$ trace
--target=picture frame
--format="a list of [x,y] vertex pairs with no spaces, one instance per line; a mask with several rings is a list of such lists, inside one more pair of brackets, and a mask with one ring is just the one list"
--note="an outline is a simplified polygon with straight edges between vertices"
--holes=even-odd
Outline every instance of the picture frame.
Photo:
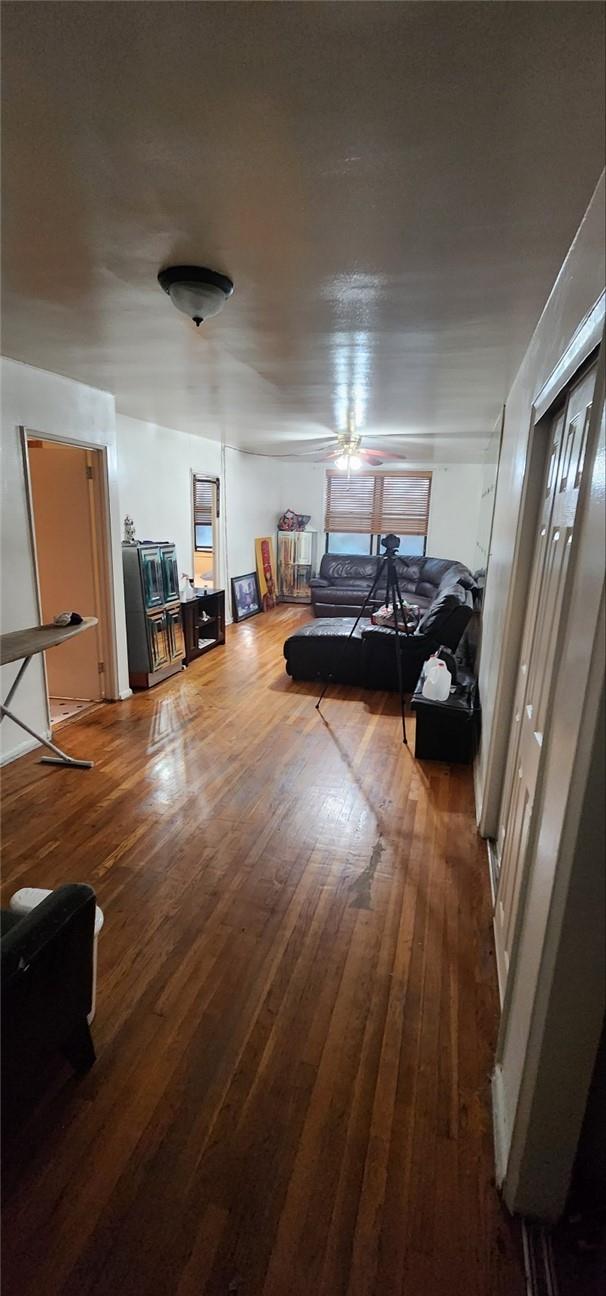
[[274,558],[272,536],[268,537],[259,537],[255,539],[255,553],[258,584],[263,610],[267,611],[274,608],[277,600]]
[[240,622],[258,614],[263,611],[258,584],[257,575],[255,571],[231,579],[232,607],[233,618],[235,622]]

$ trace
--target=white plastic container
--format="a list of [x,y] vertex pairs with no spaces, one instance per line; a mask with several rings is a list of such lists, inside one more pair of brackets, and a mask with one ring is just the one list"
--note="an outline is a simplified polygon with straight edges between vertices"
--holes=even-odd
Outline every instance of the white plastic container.
[[[22,916],[26,915],[53,892],[50,889],[28,887],[18,890],[9,901],[9,909]],[[87,1019],[90,1026],[94,1018],[96,1006],[97,956],[98,937],[104,922],[104,915],[100,907],[96,905],[95,912],[93,959],[92,1000],[90,1012]]]
[[428,662],[422,690],[423,696],[429,700],[438,701],[446,701],[450,693],[452,677],[444,661],[434,657]]

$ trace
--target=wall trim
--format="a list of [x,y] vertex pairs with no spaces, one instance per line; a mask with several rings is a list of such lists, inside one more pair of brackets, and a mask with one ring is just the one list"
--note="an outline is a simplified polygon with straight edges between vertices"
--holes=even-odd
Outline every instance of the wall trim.
[[561,391],[574,376],[576,372],[600,344],[605,319],[606,291],[605,289],[594,305],[581,322],[561,357],[534,400],[534,419],[535,423],[546,413]]
[[559,1296],[560,1290],[554,1260],[551,1236],[547,1229],[522,1218],[521,1223],[522,1239],[526,1284],[528,1296]]
[[[14,747],[0,755],[0,767],[9,764],[36,749],[40,748],[41,744],[36,739],[28,738],[20,742]],[[49,729],[43,729],[43,736],[50,741],[52,737],[51,733]]]
[[509,1145],[506,1111],[507,1111],[503,1086],[503,1075],[501,1066],[497,1064],[494,1069],[491,1079],[492,1112],[493,1120],[493,1140],[495,1160],[495,1180],[497,1188],[501,1189],[505,1179],[507,1164],[507,1149]]

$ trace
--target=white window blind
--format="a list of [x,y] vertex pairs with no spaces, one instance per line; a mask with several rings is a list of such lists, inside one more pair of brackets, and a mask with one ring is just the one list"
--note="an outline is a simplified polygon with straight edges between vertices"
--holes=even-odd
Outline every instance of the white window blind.
[[218,479],[208,479],[194,474],[193,481],[193,496],[194,526],[212,525],[213,495],[213,486],[217,492],[217,517],[219,514]]
[[353,472],[349,477],[343,472],[329,471],[327,475],[325,530],[330,533],[342,533],[346,532],[375,534],[391,532],[401,535],[427,535],[431,484],[431,472]]

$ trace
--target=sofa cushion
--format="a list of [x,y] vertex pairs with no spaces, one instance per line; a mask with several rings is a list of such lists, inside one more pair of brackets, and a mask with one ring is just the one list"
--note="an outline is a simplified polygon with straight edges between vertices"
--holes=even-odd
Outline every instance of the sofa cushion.
[[374,580],[377,572],[378,564],[377,558],[370,555],[338,555],[329,553],[322,556],[320,567],[320,577],[334,584],[350,584],[354,581],[360,581],[367,586]]
[[317,603],[346,603],[352,601],[361,607],[371,587],[363,584],[357,586],[349,584],[345,585],[338,584],[319,588],[315,592],[315,598]]
[[421,619],[415,633],[420,636],[430,637],[439,640],[452,616],[462,608],[471,611],[471,596],[462,586],[456,584],[441,591],[434,600]]

